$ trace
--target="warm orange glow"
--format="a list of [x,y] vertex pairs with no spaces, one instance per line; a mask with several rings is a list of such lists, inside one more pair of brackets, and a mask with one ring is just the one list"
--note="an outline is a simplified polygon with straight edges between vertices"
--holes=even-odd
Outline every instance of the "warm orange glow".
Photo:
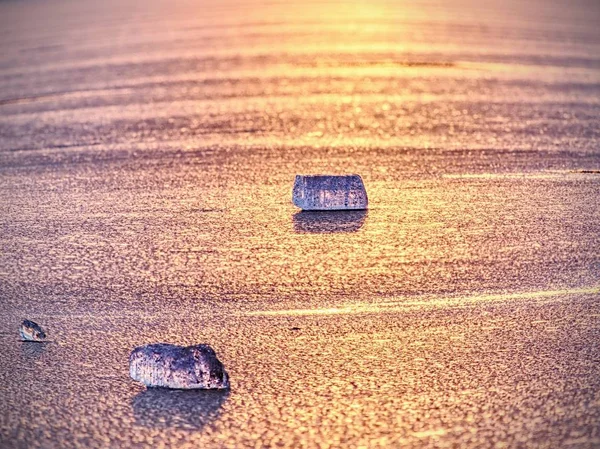
[[[600,1],[520,0],[31,0],[0,2],[0,446],[31,448],[271,448],[294,449],[600,447],[600,276]],[[369,197],[368,211],[305,212],[291,202],[296,174],[360,174]],[[200,386],[199,353],[190,362],[150,355],[135,362],[133,378],[128,365],[133,347],[162,342],[183,345],[210,344],[229,375],[231,391],[197,391],[145,388],[158,383],[145,363],[162,368],[160,385]],[[26,318],[42,325],[49,338],[44,344],[19,341],[18,324]],[[339,187],[331,196],[349,201],[351,194]]]

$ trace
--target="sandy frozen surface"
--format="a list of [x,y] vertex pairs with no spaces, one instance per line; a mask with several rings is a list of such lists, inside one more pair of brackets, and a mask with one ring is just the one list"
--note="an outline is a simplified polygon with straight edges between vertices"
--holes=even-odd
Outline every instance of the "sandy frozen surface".
[[[599,7],[595,2],[575,2],[566,9],[552,2],[482,6],[458,0],[450,2],[257,3],[152,2],[1,2],[0,13],[0,448],[190,447],[229,448],[493,447],[600,448],[600,173],[600,56]],[[127,357],[134,346],[161,341],[180,344],[211,343],[229,372],[232,388],[228,393],[147,390],[129,379]],[[361,173],[369,195],[369,212],[302,214],[291,205],[291,190],[296,173]],[[49,344],[18,343],[18,324],[27,317],[47,329]]]

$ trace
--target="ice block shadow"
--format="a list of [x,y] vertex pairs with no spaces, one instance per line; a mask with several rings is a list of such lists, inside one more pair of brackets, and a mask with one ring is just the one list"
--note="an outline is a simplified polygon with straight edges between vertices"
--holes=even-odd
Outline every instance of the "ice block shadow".
[[21,341],[21,352],[23,356],[27,359],[37,359],[41,357],[46,351],[47,345],[51,342],[47,341],[39,342],[25,341]]
[[300,211],[293,215],[293,228],[296,233],[346,233],[357,232],[363,225],[366,219],[368,210],[336,210],[332,211]]
[[132,400],[132,406],[136,424],[151,428],[172,428],[192,430],[199,430],[211,422],[215,421],[220,414],[222,406],[229,396],[229,390],[172,390],[161,388],[148,388],[135,396]]

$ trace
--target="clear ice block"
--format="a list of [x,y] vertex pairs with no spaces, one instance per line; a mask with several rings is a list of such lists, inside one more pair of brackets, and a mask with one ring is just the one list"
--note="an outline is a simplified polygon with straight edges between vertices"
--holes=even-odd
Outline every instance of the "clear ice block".
[[21,324],[19,329],[19,333],[23,341],[33,341],[38,342],[45,341],[46,338],[46,334],[41,327],[36,323],[32,321],[28,320],[24,320]]
[[368,200],[366,191],[361,177],[355,173],[351,175],[296,175],[293,191],[293,204],[304,210],[360,210],[367,209],[368,205]]
[[163,387],[175,389],[229,389],[229,378],[222,364],[218,359],[215,352],[209,345],[203,344],[186,347],[163,343],[158,343],[138,347],[133,350],[129,358],[130,368],[130,376],[135,380],[143,383],[149,387]]

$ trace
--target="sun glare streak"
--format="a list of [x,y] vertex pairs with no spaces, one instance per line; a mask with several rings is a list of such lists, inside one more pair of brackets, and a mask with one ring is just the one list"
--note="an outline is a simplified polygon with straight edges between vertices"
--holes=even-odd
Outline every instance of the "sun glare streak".
[[401,312],[416,309],[421,310],[433,308],[439,308],[462,307],[479,303],[486,303],[528,299],[541,300],[576,295],[589,295],[600,294],[600,286],[560,290],[553,290],[500,294],[479,295],[443,298],[443,297],[434,298],[428,297],[427,300],[418,301],[402,300],[386,301],[376,304],[368,304],[362,303],[338,307],[315,309],[264,310],[247,312],[243,315],[258,316],[299,316],[353,314],[396,312]]

